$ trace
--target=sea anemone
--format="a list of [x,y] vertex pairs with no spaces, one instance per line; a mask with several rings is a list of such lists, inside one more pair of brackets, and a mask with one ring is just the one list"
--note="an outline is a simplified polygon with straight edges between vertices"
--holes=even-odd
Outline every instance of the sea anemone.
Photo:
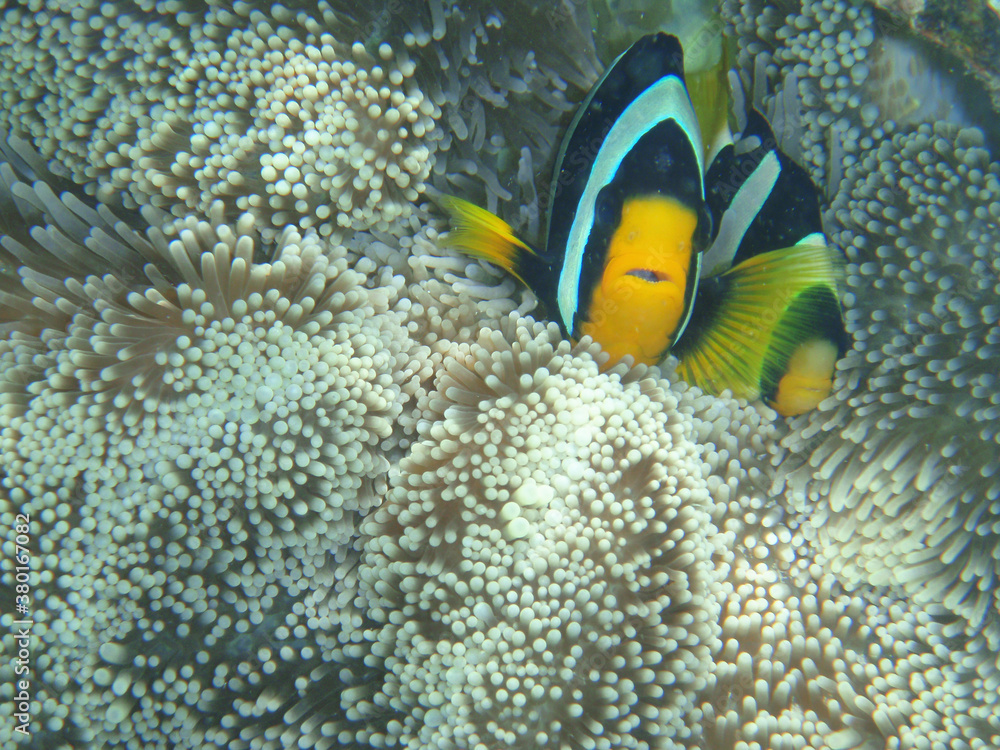
[[[865,5],[825,0],[816,3],[771,5],[740,10],[734,25],[745,47],[740,64],[757,78],[758,96],[764,104],[784,109],[792,98],[800,105],[805,160],[834,197],[824,219],[828,236],[845,250],[850,262],[844,306],[853,348],[840,363],[833,400],[794,424],[780,472],[787,480],[786,505],[800,516],[803,532],[817,541],[819,558],[831,564],[848,586],[859,581],[903,586],[920,604],[938,603],[966,617],[974,629],[988,613],[1000,611],[1000,507],[996,475],[995,380],[985,367],[1000,340],[995,302],[1000,268],[993,259],[998,240],[995,223],[1000,212],[1000,183],[982,131],[945,122],[920,124],[915,121],[939,106],[927,57],[905,77],[897,59],[910,60],[922,48],[907,40],[898,25],[880,22]],[[870,76],[871,69],[895,71],[887,83]],[[968,112],[950,106],[949,117],[964,121]]]
[[413,8],[413,13],[373,19],[401,35],[416,60],[424,61],[415,75],[441,110],[445,134],[434,165],[435,187],[481,203],[533,238],[542,231],[547,202],[545,194],[560,136],[577,102],[583,99],[603,68],[597,57],[587,4],[563,1],[545,4],[519,0],[499,6],[489,2],[456,3],[433,0]]
[[752,82],[753,103],[771,116],[781,146],[810,171],[814,182],[825,186],[843,158],[842,142],[852,143],[860,137],[863,119],[868,126],[878,117],[878,107],[871,103],[865,108],[864,87],[870,75],[872,45],[876,38],[876,26],[870,5],[842,0],[822,0],[800,3],[795,0],[761,1],[750,3],[733,3],[725,5],[724,14],[733,24],[735,37],[739,40],[738,65],[745,79]]
[[906,34],[906,24],[881,15],[866,3],[842,0],[820,0],[807,2],[783,1],[725,4],[724,13],[740,46],[736,61],[744,82],[752,89],[752,103],[770,116],[782,148],[810,171],[815,183],[824,187],[832,198],[838,191],[844,168],[855,163],[859,153],[868,147],[860,144],[882,126],[909,128],[924,122],[946,121],[965,126],[970,125],[970,109],[979,109],[960,74],[951,68],[951,60],[927,43]]
[[[397,57],[387,42],[379,44],[374,57],[360,41],[347,45],[332,34],[341,26],[329,10],[317,20],[304,12],[294,13],[275,4],[268,14],[237,3],[234,13],[221,11],[211,16],[204,30],[211,43],[197,44],[189,62],[170,77],[183,111],[174,111],[137,144],[119,144],[109,188],[163,195],[158,205],[185,204],[188,209],[203,212],[212,201],[225,197],[239,211],[249,211],[278,227],[293,223],[305,228],[315,225],[322,236],[349,229],[397,230],[407,225],[430,172],[438,108],[423,95],[412,79],[415,67],[405,56]],[[168,163],[157,164],[157,140],[176,127],[184,127],[184,139]]]
[[754,550],[729,549],[720,587],[723,650],[714,655],[714,668],[708,688],[699,696],[703,729],[702,746],[723,750],[751,747],[772,750],[790,747],[847,748],[940,746],[989,748],[1000,742],[1000,714],[997,696],[996,628],[972,637],[963,636],[964,621],[937,605],[924,606],[880,588],[862,586],[846,593],[835,576],[809,558],[808,546],[801,537],[780,526],[771,532],[787,552],[803,556],[791,566],[806,565],[793,581],[780,564],[757,562]]
[[688,738],[693,695],[705,684],[715,646],[717,607],[711,595],[710,503],[697,445],[690,441],[691,425],[656,379],[641,379],[641,373],[601,375],[588,349],[572,350],[556,330],[514,315],[497,329],[483,328],[476,342],[445,363],[431,400],[434,418],[426,421],[384,503],[363,523],[367,540],[360,566],[361,596],[375,624],[365,635],[366,664],[382,664],[383,684],[345,692],[348,725],[356,722],[358,741],[423,747],[531,744],[536,747],[638,747]]
[[856,344],[840,366],[834,401],[786,441],[790,448],[813,444],[807,466],[793,471],[794,460],[786,464],[793,506],[802,514],[803,529],[816,538],[820,554],[845,581],[899,585],[921,603],[941,602],[977,627],[987,614],[1000,612],[1000,498],[996,379],[989,363],[1000,350],[1000,264],[996,261],[997,219],[1000,215],[1000,167],[988,157],[980,131],[924,125],[912,133],[888,136],[844,176],[852,187],[833,203],[833,238],[846,248],[850,261],[845,319]]
[[[1000,175],[978,132],[918,124],[939,89],[882,90],[876,73],[891,66],[895,88],[911,50],[885,31],[867,5],[837,1],[727,4],[741,43],[740,68],[784,142],[836,196],[826,230],[849,254],[847,322],[854,344],[838,370],[835,393],[818,411],[782,424],[768,409],[700,393],[664,370],[599,370],[594,351],[524,317],[534,303],[508,278],[437,248],[439,225],[415,204],[432,186],[478,199],[533,236],[545,203],[537,197],[562,125],[599,72],[585,3],[425,3],[398,8],[336,1],[297,11],[266,3],[194,8],[182,3],[44,3],[5,9],[1,23],[0,122],[29,140],[103,204],[82,201],[14,139],[0,162],[0,508],[4,545],[0,598],[13,600],[11,537],[17,512],[33,518],[33,747],[220,747],[265,750],[397,745],[749,748],[994,747],[1000,745],[996,384],[985,366],[1000,343],[995,229]],[[0,664],[0,746],[14,745],[13,667]],[[13,615],[0,614],[4,653],[14,652]]]
[[12,8],[5,12],[0,32],[12,62],[0,76],[0,126],[29,137],[37,149],[67,166],[75,179],[104,202],[119,192],[129,206],[155,205],[177,216],[203,214],[217,199],[225,201],[227,221],[249,210],[265,233],[275,236],[285,224],[316,228],[322,236],[348,237],[351,230],[377,228],[402,236],[415,229],[420,215],[415,203],[432,181],[442,190],[480,193],[495,208],[498,200],[511,202],[503,211],[519,225],[541,226],[535,178],[550,165],[562,123],[600,71],[585,12],[568,1],[545,10],[525,1],[500,11],[484,3],[460,6],[436,1],[399,13],[378,5],[319,2],[310,11],[238,2],[227,8],[185,9],[158,6],[155,12],[106,4],[88,10],[47,3],[40,9]]
[[[320,2],[315,15],[274,5],[266,13],[240,1],[228,9],[211,9],[198,24],[194,13],[122,16],[116,24],[104,18],[68,44],[62,39],[80,24],[56,8],[37,13],[9,10],[4,29],[24,65],[13,68],[0,84],[12,111],[6,127],[31,135],[43,154],[61,159],[103,201],[120,192],[129,206],[155,205],[177,216],[205,215],[212,204],[223,200],[227,219],[249,211],[269,238],[289,223],[330,236],[363,227],[405,233],[433,165],[438,110],[413,81],[415,65],[385,41],[368,50],[362,41],[346,42],[357,28]],[[92,81],[81,71],[80,58],[96,71]],[[70,96],[86,85],[87,97]]]
[[[218,205],[214,223],[184,220],[171,243],[155,235],[144,251],[148,258],[156,245],[161,263],[146,265],[146,288],[127,285],[113,275],[57,282],[33,269],[22,269],[23,286],[36,294],[35,306],[73,311],[66,332],[48,337],[47,366],[37,393],[20,419],[30,425],[47,413],[71,435],[89,427],[108,437],[108,448],[122,459],[155,424],[157,440],[142,447],[137,469],[152,461],[162,487],[225,507],[236,501],[247,514],[244,520],[229,520],[229,532],[245,540],[271,528],[295,547],[314,538],[347,540],[352,527],[344,512],[373,501],[361,478],[383,475],[388,465],[374,450],[399,412],[400,355],[406,347],[393,341],[401,321],[388,312],[396,291],[391,288],[365,289],[364,278],[315,237],[284,232],[272,263],[254,263],[253,221],[247,216],[235,228],[223,223]],[[9,458],[10,476],[29,483],[45,481],[46,471],[21,471],[52,438],[22,431]],[[66,241],[61,247],[66,254],[89,252]],[[60,462],[50,450],[42,463]],[[111,457],[102,450],[98,459],[106,466]]]
[[[209,717],[219,713],[214,695],[200,690],[215,680],[232,691],[245,682],[252,691],[269,669],[258,644],[288,640],[310,669],[316,648],[303,644],[289,608],[303,607],[348,552],[357,518],[374,504],[389,465],[381,450],[391,448],[391,425],[401,411],[410,350],[401,313],[393,309],[399,285],[387,274],[367,276],[347,264],[346,255],[311,232],[283,231],[269,263],[254,262],[260,250],[252,217],[228,225],[216,205],[210,221],[180,220],[168,228],[171,239],[157,229],[141,234],[102,208],[92,209],[71,196],[55,197],[40,180],[32,186],[8,179],[4,203],[34,205],[44,224],[2,239],[5,263],[19,270],[2,278],[3,319],[16,321],[0,347],[0,445],[3,451],[3,518],[28,514],[49,572],[35,586],[36,601],[52,600],[50,613],[37,612],[34,634],[46,654],[41,682],[67,703],[45,712],[94,737],[170,737],[171,729],[212,721],[194,716],[159,726],[149,712],[166,711],[173,700],[187,702]],[[187,698],[162,686],[178,675],[185,680]],[[119,260],[117,272],[86,273]],[[57,623],[84,620],[75,634]],[[241,641],[218,645],[231,632],[244,634]],[[264,671],[251,681],[244,662]]]

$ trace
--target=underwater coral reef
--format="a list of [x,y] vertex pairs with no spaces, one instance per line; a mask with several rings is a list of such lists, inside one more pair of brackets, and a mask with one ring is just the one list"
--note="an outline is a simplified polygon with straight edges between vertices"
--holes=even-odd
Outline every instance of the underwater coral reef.
[[[1000,170],[992,133],[907,25],[858,0],[725,2],[719,17],[699,4],[645,17],[633,3],[412,1],[271,3],[51,2],[6,5],[0,24],[0,643],[0,746],[22,748],[756,748],[1000,748],[1000,387],[990,365],[1000,350]],[[706,394],[679,379],[672,365],[601,368],[605,355],[591,342],[572,343],[538,316],[533,295],[499,271],[446,249],[443,217],[425,199],[446,191],[486,206],[530,238],[543,231],[544,197],[563,130],[619,45],[657,25],[689,26],[708,18],[688,46],[733,44],[736,77],[825,195],[824,230],[848,257],[842,301],[850,341],[829,397],[814,411],[784,420],[762,404]],[[15,613],[21,549],[30,569],[30,607]],[[31,619],[26,660],[17,628]]]

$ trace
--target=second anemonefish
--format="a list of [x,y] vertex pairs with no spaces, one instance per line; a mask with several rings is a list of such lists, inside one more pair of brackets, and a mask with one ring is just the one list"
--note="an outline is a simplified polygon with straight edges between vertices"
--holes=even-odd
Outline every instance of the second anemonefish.
[[[532,289],[563,330],[573,340],[589,335],[609,353],[612,364],[629,354],[638,363],[657,364],[668,352],[678,355],[682,377],[711,393],[730,388],[738,397],[762,398],[784,415],[811,410],[830,390],[834,363],[845,347],[836,285],[842,272],[838,254],[823,240],[815,189],[802,170],[776,148],[765,119],[755,114],[741,140],[722,149],[706,170],[706,152],[696,112],[685,84],[682,47],[676,38],[660,33],[641,38],[612,64],[581,106],[558,153],[550,201],[545,252],[537,252],[515,236],[510,226],[489,212],[449,195],[440,200],[453,219],[449,245],[502,266]],[[809,188],[801,202],[785,200],[783,191]]]

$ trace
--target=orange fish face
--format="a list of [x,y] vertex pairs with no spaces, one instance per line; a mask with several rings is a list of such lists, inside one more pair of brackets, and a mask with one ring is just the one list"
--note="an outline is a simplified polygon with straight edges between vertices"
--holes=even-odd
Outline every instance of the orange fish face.
[[693,209],[659,194],[630,199],[623,205],[621,221],[610,240],[603,275],[593,292],[588,317],[580,326],[580,333],[593,337],[611,356],[611,364],[630,353],[638,363],[655,364],[664,356],[686,315],[691,299],[689,289],[694,237],[699,218]]

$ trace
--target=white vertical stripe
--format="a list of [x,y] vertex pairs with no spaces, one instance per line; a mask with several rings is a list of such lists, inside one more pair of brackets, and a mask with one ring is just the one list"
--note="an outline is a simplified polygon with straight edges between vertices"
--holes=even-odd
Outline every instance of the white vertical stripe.
[[703,277],[708,278],[728,270],[747,231],[770,195],[780,173],[780,163],[774,151],[769,151],[750,175],[742,184],[723,215],[716,238],[704,255],[701,273]]
[[686,329],[692,317],[694,309],[694,301],[697,290],[697,285],[700,274],[702,259],[702,253],[694,253],[693,262],[695,267],[689,277],[694,279],[695,286],[691,290],[691,294],[686,308],[686,312],[683,319],[675,331],[671,343],[671,347],[679,340]]

